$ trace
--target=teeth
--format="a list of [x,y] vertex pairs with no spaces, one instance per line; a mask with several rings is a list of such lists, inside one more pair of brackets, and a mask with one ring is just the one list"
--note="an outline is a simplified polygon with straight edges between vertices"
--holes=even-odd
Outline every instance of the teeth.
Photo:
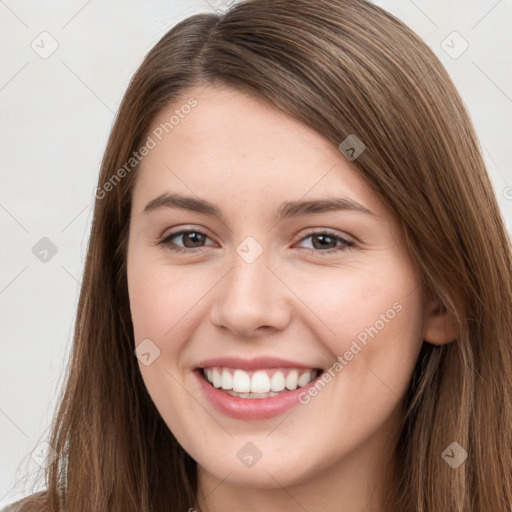
[[239,398],[250,399],[256,399],[267,398],[275,396],[276,396],[280,393],[273,392],[265,393],[237,393],[233,391],[230,390],[226,392],[231,395]]
[[283,373],[279,371],[275,372],[270,381],[270,387],[273,392],[279,392],[284,390],[285,388],[285,378]]
[[[251,391],[251,379],[249,375],[243,370],[238,369],[234,371],[232,387],[233,391],[241,393],[246,393]],[[222,372],[227,373],[226,368]]]
[[298,387],[302,387],[308,384],[312,380],[312,375],[313,371],[309,370],[308,370],[300,374],[300,375],[298,379]]
[[296,389],[298,384],[298,379],[299,375],[297,370],[292,370],[287,376],[285,381],[285,385],[287,389],[291,391]]
[[226,390],[233,389],[233,378],[231,374],[228,372],[224,371],[222,372],[221,383],[221,387]]
[[218,368],[214,368],[213,371],[212,382],[214,386],[214,387],[218,388],[222,386],[221,385],[222,378]]
[[205,369],[203,372],[208,381],[216,388],[243,394],[241,398],[253,398],[257,395],[262,396],[269,393],[271,397],[278,393],[287,390],[292,391],[304,386],[313,380],[316,377],[317,371],[312,369],[302,370],[295,369],[275,370],[258,370],[250,373],[240,369],[232,369],[217,367]]
[[[263,371],[258,371],[253,374],[251,381],[251,392],[256,393],[267,393],[271,390],[270,379],[268,375]],[[235,388],[234,391],[238,391]]]

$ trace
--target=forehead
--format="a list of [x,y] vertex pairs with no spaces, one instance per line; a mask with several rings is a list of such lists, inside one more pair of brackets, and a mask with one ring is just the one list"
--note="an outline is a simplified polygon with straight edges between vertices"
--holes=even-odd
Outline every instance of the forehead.
[[162,110],[152,123],[148,135],[155,145],[139,166],[134,195],[135,202],[142,198],[148,200],[161,193],[177,188],[220,203],[243,193],[261,206],[277,201],[299,199],[306,196],[345,195],[363,204],[381,216],[384,206],[359,173],[356,166],[342,155],[337,146],[321,134],[266,102],[252,95],[226,87],[203,86],[186,92],[177,100]]

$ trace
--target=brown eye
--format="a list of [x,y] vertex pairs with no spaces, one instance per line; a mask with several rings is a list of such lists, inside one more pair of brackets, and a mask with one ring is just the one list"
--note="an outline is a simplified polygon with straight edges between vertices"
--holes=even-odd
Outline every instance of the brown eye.
[[[176,252],[183,252],[192,251],[197,248],[201,248],[205,246],[208,238],[206,234],[196,230],[183,230],[178,232],[172,233],[167,236],[158,243],[167,247]],[[181,238],[181,243],[177,243],[174,241],[179,241]]]
[[339,252],[349,249],[355,246],[355,243],[344,238],[336,234],[328,232],[313,232],[302,238],[301,243],[311,238],[311,247],[307,247],[305,248],[318,254],[327,254]]
[[206,240],[206,236],[201,233],[191,231],[189,232],[185,232],[179,236],[181,236],[185,247],[190,248],[194,248],[200,246]]
[[337,246],[337,241],[333,236],[320,234],[311,236],[313,242],[312,244],[315,249],[328,249],[333,248]]

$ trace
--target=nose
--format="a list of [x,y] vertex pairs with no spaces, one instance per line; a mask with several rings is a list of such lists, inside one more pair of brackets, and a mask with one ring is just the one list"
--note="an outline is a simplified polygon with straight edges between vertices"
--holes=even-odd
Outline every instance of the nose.
[[285,328],[290,321],[291,311],[290,292],[275,270],[270,269],[268,253],[264,251],[255,261],[249,263],[235,252],[233,256],[231,269],[218,285],[215,290],[215,299],[211,311],[211,320],[213,324],[220,328],[230,331],[232,335],[238,338],[250,338],[266,336]]

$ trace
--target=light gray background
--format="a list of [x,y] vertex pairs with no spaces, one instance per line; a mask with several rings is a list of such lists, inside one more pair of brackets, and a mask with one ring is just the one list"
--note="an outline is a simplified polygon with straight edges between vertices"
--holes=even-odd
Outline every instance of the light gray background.
[[[171,26],[193,13],[221,8],[232,0],[138,1],[37,1],[8,0],[0,3],[0,115],[0,170],[1,174],[0,205],[0,326],[0,507],[21,497],[30,489],[22,480],[19,489],[12,489],[28,471],[32,474],[41,468],[29,455],[45,440],[70,349],[73,325],[91,218],[92,202],[100,161],[117,107],[129,80],[146,53]],[[484,154],[510,233],[512,225],[512,178],[510,150],[512,119],[512,81],[510,61],[511,44],[512,0],[382,0],[374,2],[396,15],[420,35],[444,63],[467,104],[485,150]],[[42,237],[48,237],[58,250],[43,263],[31,250]],[[44,60],[39,54],[52,50],[52,45],[59,44],[55,52]],[[470,47],[458,57],[466,40]]]

